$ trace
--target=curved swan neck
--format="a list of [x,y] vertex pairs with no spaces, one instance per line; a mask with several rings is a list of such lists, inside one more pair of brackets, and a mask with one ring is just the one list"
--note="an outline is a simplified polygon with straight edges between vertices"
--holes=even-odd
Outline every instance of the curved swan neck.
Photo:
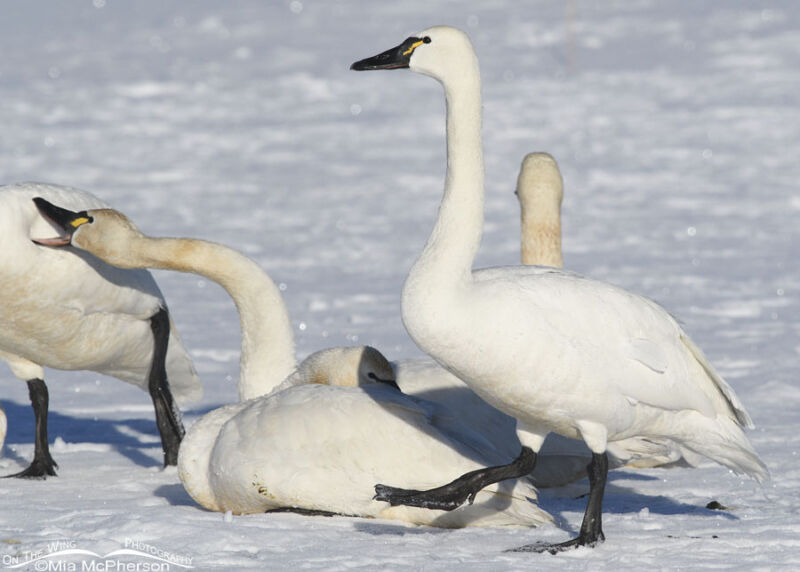
[[218,244],[197,239],[175,238],[157,238],[142,236],[131,244],[130,254],[141,264],[151,268],[159,268],[199,274],[219,284],[226,290],[233,300],[238,312],[241,326],[241,347],[239,393],[240,400],[248,399],[268,393],[293,371],[295,366],[294,340],[288,313],[279,290],[272,280],[254,261],[234,250]]
[[481,132],[481,91],[479,66],[472,50],[459,63],[458,69],[444,77],[436,77],[444,85],[446,101],[447,169],[444,193],[437,221],[425,247],[410,273],[406,284],[412,288],[417,280],[424,275],[427,283],[446,284],[452,285],[453,281],[464,284],[470,280],[473,262],[481,240],[483,220],[484,188],[484,174]]

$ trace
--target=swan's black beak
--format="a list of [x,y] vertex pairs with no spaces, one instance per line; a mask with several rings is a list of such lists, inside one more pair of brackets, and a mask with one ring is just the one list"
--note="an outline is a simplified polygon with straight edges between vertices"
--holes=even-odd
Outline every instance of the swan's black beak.
[[412,54],[417,47],[425,43],[430,43],[430,38],[426,38],[408,37],[403,43],[396,47],[390,49],[375,56],[357,61],[350,66],[350,70],[361,71],[387,69],[391,69],[408,68]]
[[402,393],[402,392],[399,386],[396,382],[395,380],[389,379],[378,379],[378,382],[381,383],[385,384],[389,386]]
[[402,393],[402,391],[394,379],[386,379],[380,378],[374,373],[370,372],[368,375],[369,378],[378,383],[385,384],[393,388]]
[[92,217],[88,215],[87,211],[75,212],[59,207],[40,197],[35,197],[33,200],[41,214],[58,228],[61,233],[58,237],[43,239],[31,239],[38,244],[48,246],[65,246],[70,244],[72,236],[79,226],[84,224],[93,222]]

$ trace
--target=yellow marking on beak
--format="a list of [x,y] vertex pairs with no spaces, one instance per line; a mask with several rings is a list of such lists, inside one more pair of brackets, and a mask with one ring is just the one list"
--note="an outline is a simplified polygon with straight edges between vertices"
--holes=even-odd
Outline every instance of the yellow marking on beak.
[[424,43],[421,39],[418,41],[413,43],[406,51],[402,53],[403,56],[407,55],[411,53],[420,45]]
[[89,219],[86,217],[80,217],[70,221],[70,225],[74,228],[76,228],[84,224],[89,222]]

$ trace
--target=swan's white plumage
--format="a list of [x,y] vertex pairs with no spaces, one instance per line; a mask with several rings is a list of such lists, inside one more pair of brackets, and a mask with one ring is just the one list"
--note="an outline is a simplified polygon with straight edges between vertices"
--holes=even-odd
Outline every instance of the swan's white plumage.
[[4,411],[0,405],[0,453],[4,444],[7,431],[7,419]]
[[[275,310],[282,323],[285,310],[280,296],[263,296],[252,284],[264,287],[271,279],[246,257],[221,245],[195,240],[144,237],[122,214],[108,210],[89,211],[95,222],[78,227],[71,243],[126,267],[141,265],[196,272],[220,283],[231,294],[239,311],[243,332],[242,375],[247,377],[250,392],[262,389],[260,396],[212,411],[190,427],[181,445],[177,471],[188,493],[199,503],[212,510],[248,513],[283,507],[328,511],[342,514],[388,518],[440,526],[467,526],[513,524],[527,526],[551,522],[551,517],[530,501],[537,495],[531,484],[519,480],[482,491],[474,504],[448,513],[396,507],[372,500],[375,484],[391,475],[412,486],[429,484],[501,460],[486,441],[441,407],[405,395],[376,383],[367,388],[323,385],[320,368],[327,368],[329,358],[351,372],[335,371],[326,382],[350,385],[369,382],[370,374],[391,375],[390,364],[372,348],[333,349],[314,356],[299,367],[288,387],[277,384],[272,370],[258,371],[267,363],[260,354],[271,351],[264,344],[286,329],[281,325],[276,332],[261,326],[272,321]],[[286,354],[292,346],[290,329],[287,340],[282,340],[280,354]],[[338,359],[355,351],[359,359]]]
[[530,525],[550,522],[549,516],[527,499],[536,499],[535,488],[522,481],[502,484],[478,496],[475,503],[452,512],[394,509],[372,499],[374,484],[390,478],[411,487],[429,487],[440,481],[503,459],[481,437],[452,417],[437,418],[438,407],[377,385],[358,388],[308,384],[235,406],[236,414],[222,425],[216,438],[209,465],[209,491],[213,497],[210,508],[248,513],[289,506],[351,515],[399,519],[420,524],[450,527],[505,524]]
[[[740,427],[749,421],[738,399],[690,342],[674,319],[655,303],[610,285],[551,268],[505,267],[472,272],[471,268],[481,238],[483,219],[483,171],[481,133],[480,77],[477,60],[467,35],[450,27],[434,27],[419,34],[431,40],[418,46],[410,56],[410,69],[437,78],[444,86],[447,105],[448,164],[444,194],[435,228],[405,282],[402,299],[402,317],[409,334],[422,349],[462,379],[483,399],[517,419],[521,443],[537,451],[549,431],[584,440],[594,453],[605,452],[608,442],[635,436],[672,439],[691,450],[760,480],[768,474]],[[653,351],[643,352],[641,340],[647,340],[661,350],[655,360]]]
[[[3,244],[0,255],[0,357],[6,360],[16,376],[22,379],[43,378],[42,366],[68,370],[89,370],[113,376],[146,389],[153,348],[153,339],[149,319],[165,302],[152,276],[145,270],[121,270],[79,250],[48,248],[34,244],[30,239],[53,236],[53,227],[39,213],[31,199],[37,196],[74,211],[106,207],[104,202],[89,193],[76,189],[41,183],[22,183],[0,187],[0,234]],[[171,328],[167,361],[167,372],[173,394],[181,402],[198,399],[203,390],[175,328]]]
[[[525,156],[520,169],[516,191],[521,207],[521,256],[523,264],[562,267],[560,209],[563,198],[563,181],[556,160],[547,153],[535,152]],[[395,371],[397,383],[405,393],[444,403],[464,419],[469,419],[471,426],[479,432],[510,460],[519,453],[520,443],[516,433],[516,421],[479,398],[463,381],[434,362],[420,359],[395,362]],[[585,468],[591,457],[591,452],[582,441],[550,434],[540,450],[536,468],[531,477],[537,487],[559,486],[585,476]],[[674,444],[662,439],[631,438],[609,444],[610,467],[626,466],[649,467],[673,463],[681,459],[682,453]],[[640,340],[633,345],[651,365],[657,362],[652,355],[653,345],[646,340]]]

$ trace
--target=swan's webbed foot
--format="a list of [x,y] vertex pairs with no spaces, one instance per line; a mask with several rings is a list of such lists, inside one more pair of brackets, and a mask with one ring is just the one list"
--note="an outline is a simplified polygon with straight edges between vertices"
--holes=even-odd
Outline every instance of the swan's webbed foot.
[[34,378],[27,381],[30,399],[35,419],[35,436],[34,457],[32,463],[23,471],[7,476],[9,478],[36,478],[43,479],[49,476],[57,476],[55,469],[58,465],[52,458],[49,451],[47,426],[49,403],[49,392],[43,379]]
[[594,547],[605,540],[603,533],[600,532],[599,537],[590,538],[588,534],[585,538],[582,534],[573,539],[560,543],[552,544],[544,542],[539,542],[507,550],[504,552],[528,552],[541,553],[548,552],[554,555],[561,552],[585,546],[590,548]]
[[34,459],[30,465],[24,470],[14,474],[8,475],[3,478],[19,478],[40,479],[44,479],[48,476],[57,476],[55,469],[59,465],[50,457],[49,452],[45,455]]
[[393,506],[401,505],[419,507],[434,510],[442,510],[449,511],[457,508],[466,502],[472,503],[476,494],[480,489],[473,491],[469,489],[465,490],[455,486],[455,482],[439,487],[423,491],[411,489],[405,489],[379,484],[375,485],[375,500],[388,502]]
[[379,484],[375,486],[376,495],[372,498],[381,501],[388,502],[393,506],[401,505],[448,511],[453,510],[468,501],[471,505],[478,492],[487,486],[505,479],[521,477],[531,472],[535,466],[536,460],[536,454],[529,448],[523,447],[518,458],[509,464],[471,471],[445,485],[424,491],[405,489]]
[[602,529],[602,502],[607,478],[608,466],[608,456],[604,453],[593,453],[592,460],[587,467],[590,486],[589,497],[581,528],[578,537],[561,543],[553,544],[541,542],[523,546],[513,549],[507,550],[507,552],[533,552],[540,553],[547,552],[554,554],[583,546],[594,547],[605,539]]

